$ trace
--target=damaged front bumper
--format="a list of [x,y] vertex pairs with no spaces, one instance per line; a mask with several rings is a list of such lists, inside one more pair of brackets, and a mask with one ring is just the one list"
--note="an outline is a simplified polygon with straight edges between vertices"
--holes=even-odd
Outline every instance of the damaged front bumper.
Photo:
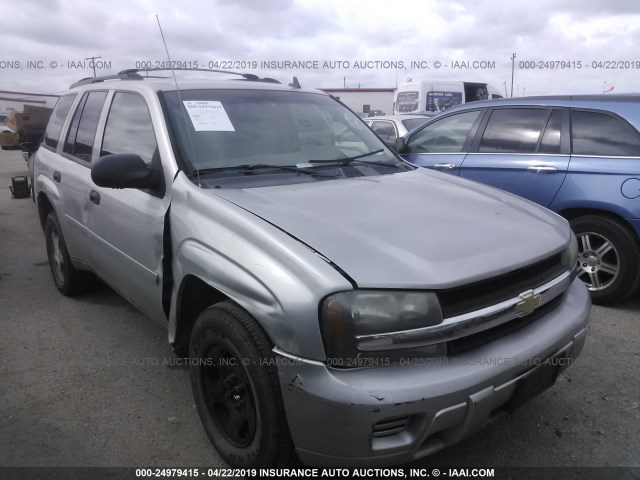
[[554,383],[556,377],[578,356],[584,344],[590,309],[590,300],[585,286],[576,279],[566,293],[560,305],[533,322],[512,333],[463,354],[406,365],[351,369],[329,368],[325,363],[298,358],[276,349],[280,382],[290,431],[300,459],[310,465],[343,467],[352,466],[388,466],[418,459],[457,442],[480,429],[490,420],[507,410],[512,410]]

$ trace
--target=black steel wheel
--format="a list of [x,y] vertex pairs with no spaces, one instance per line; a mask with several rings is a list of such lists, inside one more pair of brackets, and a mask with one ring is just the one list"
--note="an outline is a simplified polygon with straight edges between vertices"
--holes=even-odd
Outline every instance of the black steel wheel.
[[234,347],[228,340],[220,338],[212,343],[204,358],[205,361],[200,373],[206,399],[206,407],[225,439],[238,448],[244,448],[250,445],[256,433],[257,417],[255,394],[251,382],[243,365],[241,356],[236,352]]
[[284,467],[294,465],[297,461],[286,420],[272,343],[251,315],[233,302],[225,301],[205,309],[198,318],[192,331],[189,348],[190,358],[190,378],[196,406],[207,435],[223,459],[231,466],[241,468]]

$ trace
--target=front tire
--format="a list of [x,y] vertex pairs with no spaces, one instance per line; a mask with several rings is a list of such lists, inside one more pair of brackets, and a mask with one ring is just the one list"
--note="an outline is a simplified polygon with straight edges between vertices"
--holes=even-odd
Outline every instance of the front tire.
[[580,265],[578,269],[578,276],[589,289],[593,303],[604,304],[615,302],[626,298],[634,293],[640,285],[640,249],[637,238],[633,234],[625,225],[618,221],[608,217],[597,215],[588,215],[576,218],[570,221],[571,226],[577,237],[579,249],[578,258]]
[[206,433],[221,456],[229,465],[240,468],[283,467],[294,464],[296,458],[286,421],[276,364],[271,342],[254,319],[245,311],[234,303],[227,301],[219,303],[204,310],[195,323],[190,340],[190,374],[195,403]]

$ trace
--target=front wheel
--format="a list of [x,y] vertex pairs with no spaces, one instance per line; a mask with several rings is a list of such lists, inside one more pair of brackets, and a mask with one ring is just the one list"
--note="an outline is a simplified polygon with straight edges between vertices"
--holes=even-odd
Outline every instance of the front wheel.
[[627,227],[618,221],[605,216],[589,215],[573,219],[570,223],[577,237],[579,249],[578,258],[579,263],[578,276],[585,284],[589,290],[594,303],[603,304],[610,303],[624,299],[634,293],[640,284],[640,250],[637,239]]
[[275,359],[271,342],[254,319],[245,311],[234,303],[228,301],[219,303],[204,310],[197,320],[192,332],[190,342],[190,376],[195,403],[206,433],[223,459],[231,466],[241,468],[284,467],[294,464],[296,458],[286,421]]

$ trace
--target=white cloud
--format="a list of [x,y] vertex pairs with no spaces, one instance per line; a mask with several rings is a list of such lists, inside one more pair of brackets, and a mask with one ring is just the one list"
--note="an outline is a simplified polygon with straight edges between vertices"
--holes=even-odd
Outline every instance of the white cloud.
[[[98,73],[108,74],[136,66],[137,61],[162,61],[166,59],[155,16],[160,18],[173,60],[198,61],[200,67],[216,60],[258,61],[257,73],[288,80],[294,73],[305,86],[340,87],[345,83],[353,87],[391,87],[408,76],[440,79],[489,81],[503,91],[505,80],[510,88],[512,53],[517,52],[514,90],[529,94],[600,93],[604,80],[619,92],[638,90],[637,79],[640,63],[636,45],[640,39],[640,5],[622,0],[569,0],[560,4],[554,0],[497,2],[416,0],[391,1],[385,0],[279,0],[266,2],[219,0],[194,0],[187,2],[113,0],[108,3],[85,0],[45,1],[23,0],[4,3],[0,24],[0,90],[58,92],[74,81],[93,74],[91,69],[70,68],[70,62],[97,55],[111,66]],[[349,61],[350,68],[267,71],[259,67],[262,60],[318,60]],[[547,61],[582,62],[582,68],[523,68],[526,61]],[[353,68],[354,61],[403,61],[405,68]],[[496,68],[452,70],[451,61],[492,61]],[[411,60],[441,61],[445,68],[410,69]],[[599,60],[629,60],[615,69],[593,68]],[[29,61],[44,65],[44,69],[25,68]]]

